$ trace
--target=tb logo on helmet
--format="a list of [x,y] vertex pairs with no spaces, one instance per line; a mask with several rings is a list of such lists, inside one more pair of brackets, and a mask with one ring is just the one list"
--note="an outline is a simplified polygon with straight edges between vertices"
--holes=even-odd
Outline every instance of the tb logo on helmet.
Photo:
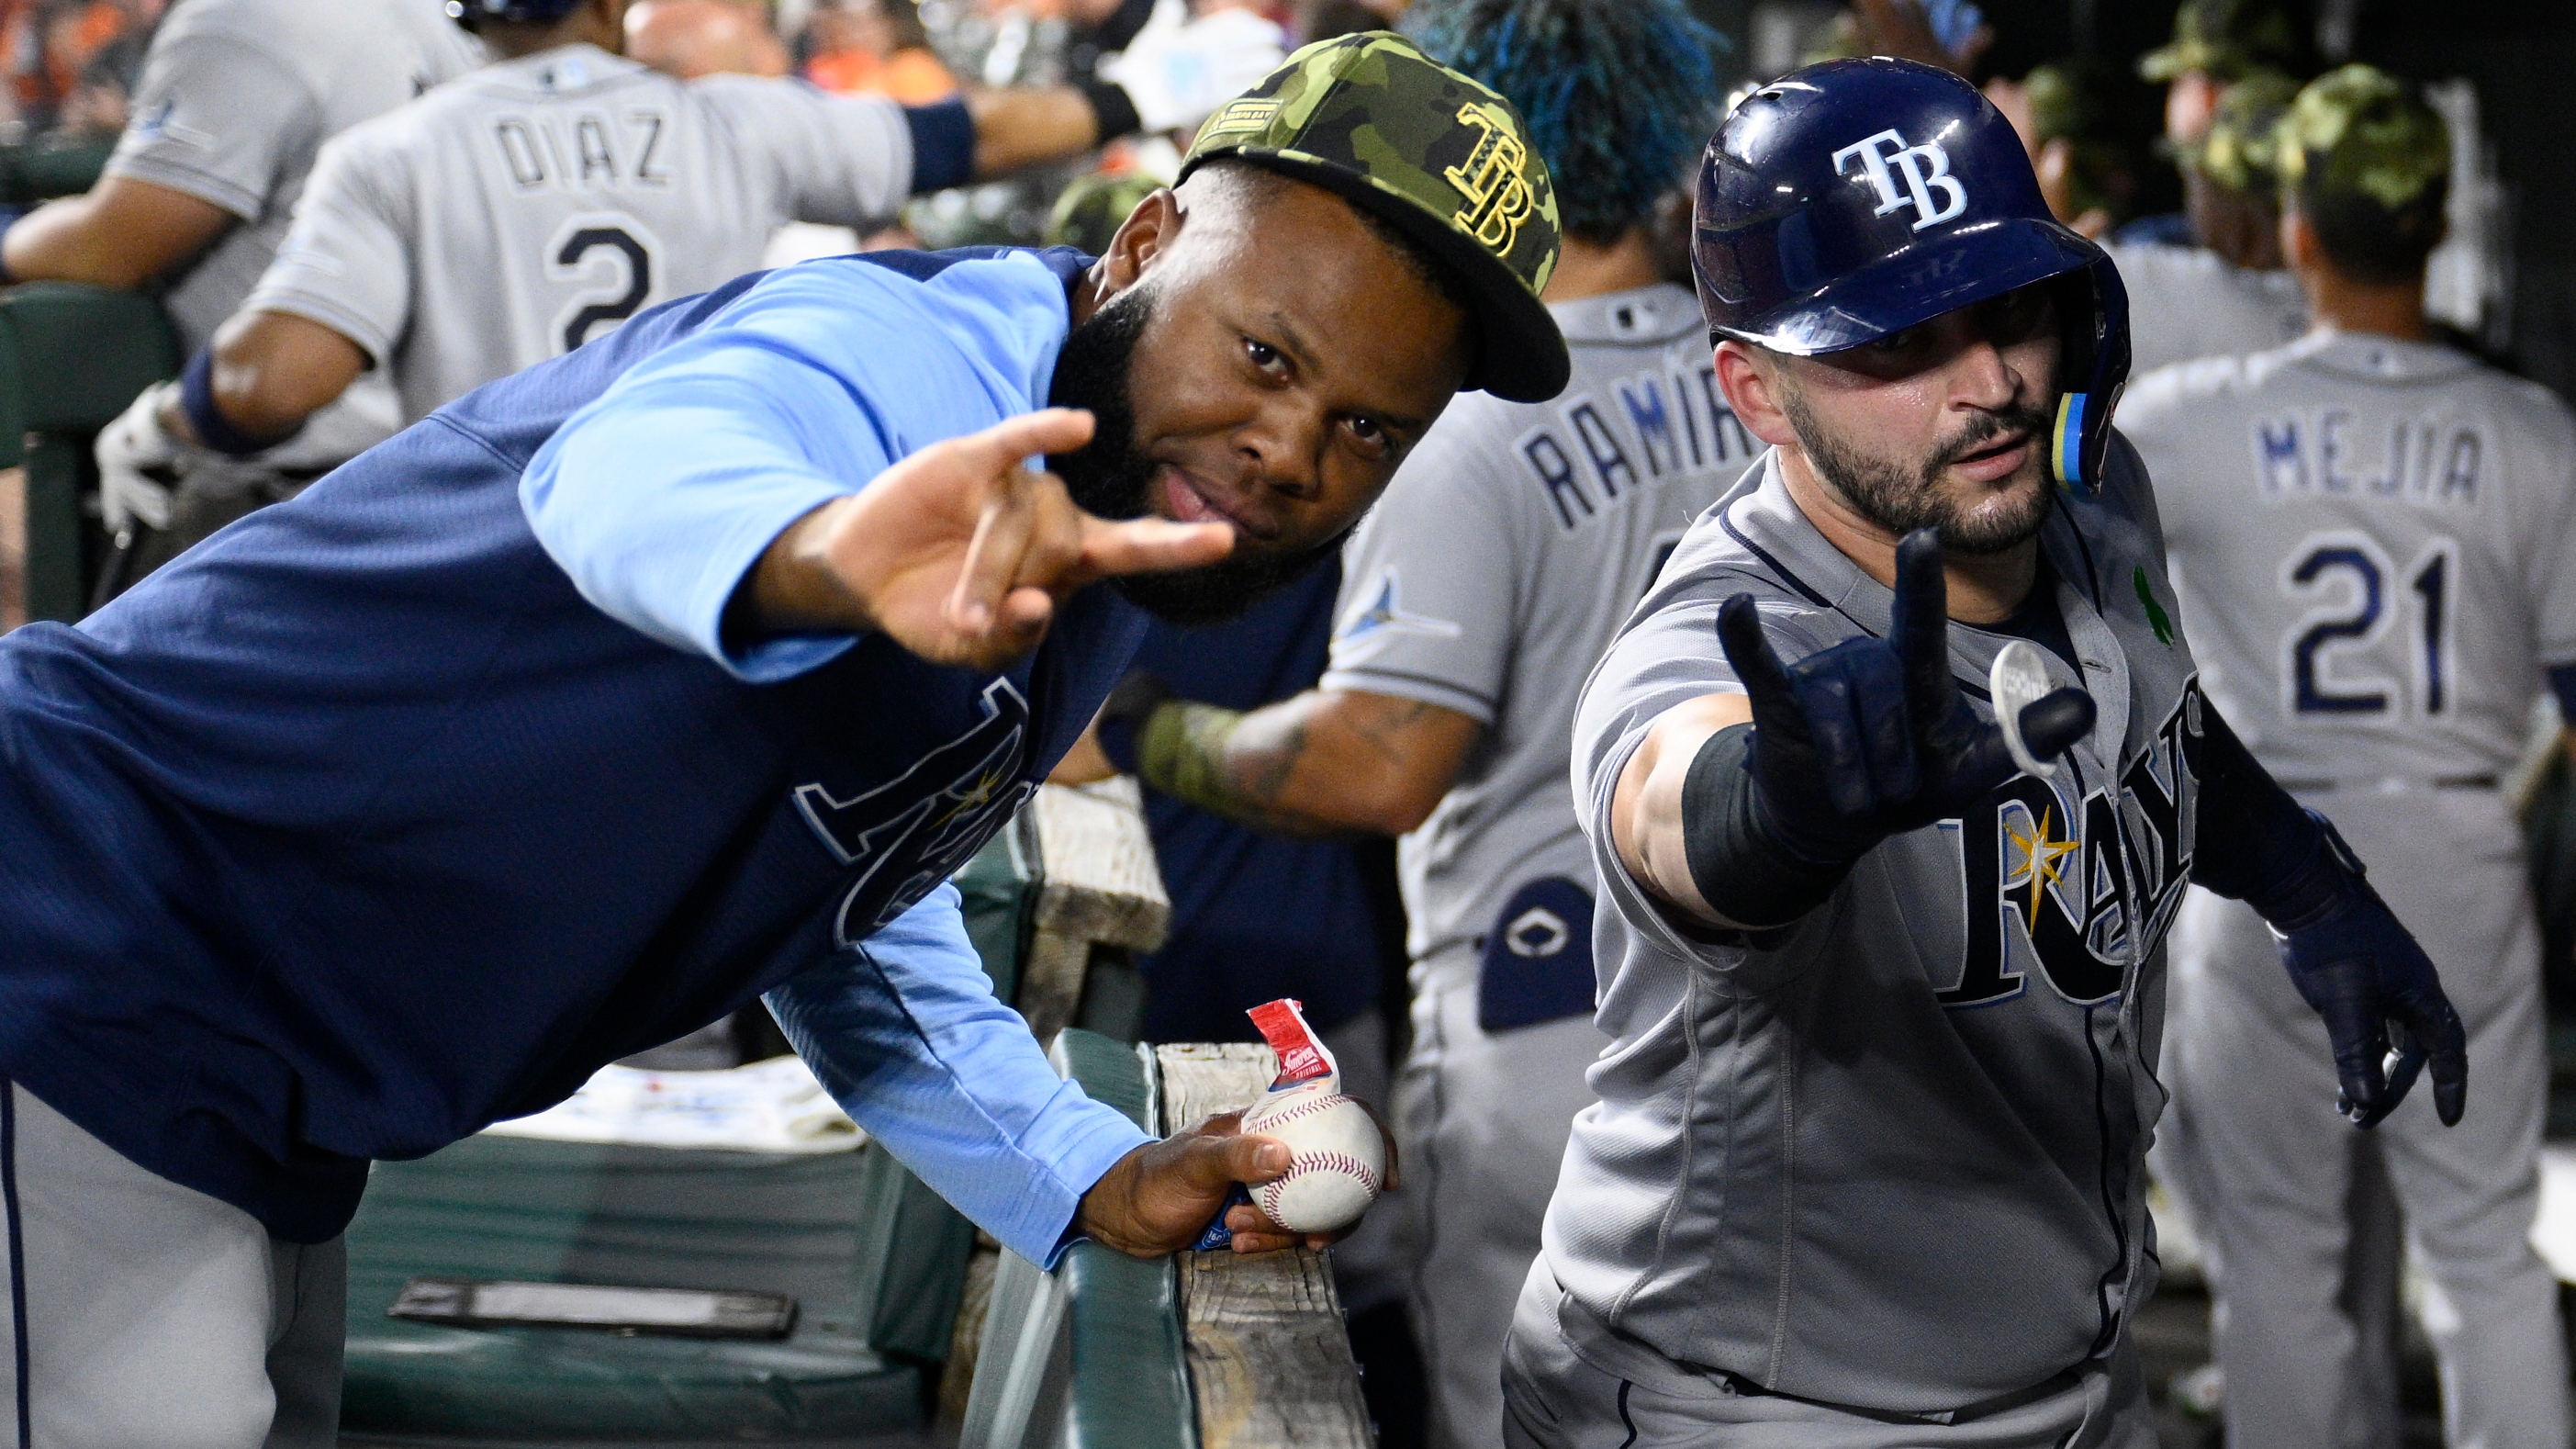
[[[1848,173],[1850,162],[1857,157],[1881,201],[1875,214],[1883,216],[1910,205],[1915,211],[1914,231],[1961,216],[1969,205],[1966,191],[1960,180],[1950,174],[1950,158],[1936,140],[1911,147],[1897,130],[1888,128],[1834,153],[1831,161],[1837,173]],[[1902,172],[1906,191],[1898,190],[1895,172]],[[1942,198],[1936,210],[1934,192]]]

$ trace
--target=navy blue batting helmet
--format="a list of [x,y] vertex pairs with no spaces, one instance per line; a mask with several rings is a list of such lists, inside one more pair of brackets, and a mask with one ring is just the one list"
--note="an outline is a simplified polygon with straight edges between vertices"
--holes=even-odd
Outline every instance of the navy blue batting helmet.
[[2126,293],[2102,249],[2050,216],[2019,134],[1973,86],[1944,71],[1912,62],[1877,58],[1832,61],[1793,72],[1748,96],[1723,124],[1706,151],[1698,182],[1692,260],[1699,297],[1712,334],[1806,357],[1856,346],[1975,302],[2054,277],[2065,279],[2060,308],[2066,327],[2060,408],[2050,456],[2057,478],[2070,486],[2093,487],[2108,445],[2111,414],[2131,367]]
[[483,21],[548,24],[563,18],[579,7],[583,0],[446,0],[445,9],[450,17],[470,30]]

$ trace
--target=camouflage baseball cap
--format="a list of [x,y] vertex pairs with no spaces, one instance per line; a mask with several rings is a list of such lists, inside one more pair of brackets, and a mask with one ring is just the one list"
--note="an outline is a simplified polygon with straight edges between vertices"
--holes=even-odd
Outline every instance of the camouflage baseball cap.
[[2256,70],[2230,85],[2215,109],[2208,132],[2197,145],[2187,148],[2184,159],[2205,177],[2228,190],[2268,196],[2276,190],[2280,179],[2279,130],[2300,90],[2299,82],[2275,70]]
[[1317,42],[1298,51],[1261,83],[1217,111],[1202,127],[1180,171],[1184,179],[1203,162],[1233,156],[1329,189],[1393,226],[1458,272],[1474,299],[1483,342],[1467,384],[1512,401],[1545,401],[1563,390],[1571,367],[1561,332],[1539,299],[1559,254],[1559,218],[1550,175],[1517,110],[1501,95],[1426,56],[1411,41],[1389,32],[1368,32]]
[[2443,120],[2405,83],[2372,67],[2354,63],[2323,76],[2300,91],[2283,121],[2279,137],[2282,183],[2313,194],[2365,196],[2392,212],[2420,200],[2429,186],[2448,180],[2451,167],[2450,140]]
[[2168,82],[2185,72],[2197,70],[2230,81],[2260,66],[2299,70],[2306,54],[2295,19],[2280,0],[2183,0],[2176,14],[2172,40],[2139,59],[2139,73],[2149,81]]

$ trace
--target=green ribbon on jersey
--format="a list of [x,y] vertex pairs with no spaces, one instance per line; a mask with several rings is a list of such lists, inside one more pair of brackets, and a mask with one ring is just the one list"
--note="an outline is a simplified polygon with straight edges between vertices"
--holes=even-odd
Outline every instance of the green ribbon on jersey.
[[2171,648],[2175,633],[2170,617],[2154,596],[2149,577],[2143,566],[2133,569],[2133,583],[2154,634],[2160,644]]

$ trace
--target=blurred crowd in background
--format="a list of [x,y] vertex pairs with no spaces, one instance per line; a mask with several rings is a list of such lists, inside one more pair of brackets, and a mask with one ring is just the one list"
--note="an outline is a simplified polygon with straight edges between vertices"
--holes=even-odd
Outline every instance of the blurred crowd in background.
[[[2434,313],[2493,354],[2512,348],[2516,236],[2491,124],[2480,103],[2530,104],[2530,92],[2477,77],[2518,60],[2511,45],[2474,46],[2478,31],[2510,34],[2516,5],[2494,5],[2444,33],[2465,55],[2442,57],[2427,46],[2434,7],[2325,0],[2190,4],[2178,30],[2172,1],[2111,7],[2094,0],[1699,0],[1695,7],[1731,45],[1719,61],[1736,87],[1833,55],[1887,54],[1940,64],[1975,80],[2024,133],[2054,208],[2087,235],[2127,242],[2183,242],[2186,190],[2221,95],[2243,80],[2301,82],[2346,59],[2366,59],[2424,82],[2455,137],[2452,235],[2431,280]],[[630,53],[675,74],[796,74],[829,91],[881,93],[914,105],[969,86],[1077,82],[1148,29],[1224,14],[1245,28],[1274,27],[1283,46],[1401,22],[1407,0],[643,0],[629,16]],[[0,48],[9,80],[0,90],[0,141],[106,142],[129,124],[127,101],[153,30],[173,0],[0,0]],[[887,245],[1100,240],[1136,197],[1170,175],[1187,137],[1151,137],[1112,144],[1091,164],[937,196],[916,205]],[[2542,340],[2538,375],[2556,384],[2558,343]],[[788,253],[814,254],[840,240],[811,237]],[[2545,64],[2546,42],[2518,58]]]

